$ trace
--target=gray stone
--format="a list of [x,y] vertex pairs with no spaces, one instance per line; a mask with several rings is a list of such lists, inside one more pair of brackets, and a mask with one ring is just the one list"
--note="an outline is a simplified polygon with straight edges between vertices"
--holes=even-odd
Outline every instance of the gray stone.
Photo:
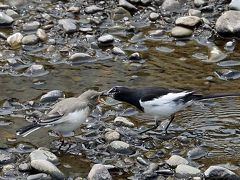
[[11,9],[7,9],[6,12],[7,15],[13,18],[18,18],[19,16],[19,14],[15,11]]
[[131,18],[132,17],[129,11],[125,9],[122,7],[118,7],[114,9],[113,12],[113,18],[116,22],[117,21],[121,20],[126,17]]
[[7,176],[14,176],[15,175],[17,170],[16,171],[16,166],[12,164],[6,164],[8,165],[3,165],[1,168],[2,171],[0,172],[4,175],[3,176],[9,177]]
[[132,148],[131,147],[128,143],[121,141],[112,141],[109,145],[109,150],[117,153],[126,154],[132,154],[133,152]]
[[[30,159],[31,161],[36,160],[46,160],[52,163],[57,164],[59,163],[58,157],[56,155],[49,151],[41,149],[40,147],[39,149],[32,151],[29,156],[30,156]],[[50,92],[45,95],[45,96],[51,94],[56,94],[56,92],[55,91],[58,91],[56,90],[54,91],[50,91]],[[42,98],[40,99],[45,99],[46,97]],[[59,95],[58,92],[57,94]]]
[[197,168],[184,164],[180,164],[180,166],[179,164],[175,170],[176,174],[177,177],[182,178],[189,178],[189,176],[191,177],[195,176],[199,176],[201,173],[201,171]]
[[130,122],[127,118],[123,117],[116,117],[114,120],[114,124],[117,124],[115,125],[121,126],[134,127],[134,123]]
[[92,5],[85,8],[85,13],[89,14],[93,14],[100,11],[104,10],[104,8],[99,7],[95,5]]
[[199,17],[195,16],[184,16],[186,17],[181,17],[176,20],[175,23],[176,25],[183,26],[193,27],[200,23],[200,19],[201,20]]
[[3,150],[0,150],[0,165],[8,164],[14,162],[15,160],[15,156],[13,154]]
[[199,159],[207,155],[207,153],[204,149],[200,147],[195,147],[197,148],[194,148],[189,151],[188,152],[187,154],[188,158],[192,159],[193,160]]
[[162,5],[162,9],[165,11],[175,12],[179,12],[180,7],[181,9],[181,3],[180,5],[179,1],[175,0],[164,0],[163,4]]
[[210,48],[209,51],[209,56],[207,60],[203,60],[206,62],[213,63],[218,62],[224,60],[227,56],[225,53],[220,50],[217,46],[214,46]]
[[122,49],[118,47],[114,47],[112,50],[112,53],[116,55],[126,55],[126,54]]
[[240,179],[240,176],[236,175],[235,173],[231,171],[226,168],[219,166],[211,166],[204,172],[205,178],[221,179],[238,180]]
[[88,175],[88,180],[112,180],[112,178],[109,172],[108,171],[108,170],[104,165],[100,164],[95,164],[91,169]]
[[[62,91],[58,90],[53,90],[47,93],[42,96],[41,95],[40,102],[51,102],[55,101],[60,98],[63,98],[64,97],[64,93]],[[48,151],[46,152],[51,153],[46,155],[47,154],[45,154],[43,150],[35,150],[37,151],[41,151],[40,153],[45,155],[45,156],[50,155],[48,156],[53,157],[55,156],[57,158],[55,155]],[[32,154],[34,152],[33,150]]]
[[156,21],[160,16],[160,14],[158,13],[152,12],[151,14],[150,12],[149,19],[152,21]]
[[109,142],[116,141],[114,140],[119,140],[120,138],[120,134],[116,131],[111,130],[111,131],[106,132],[104,136],[105,140]]
[[137,10],[136,6],[135,6],[127,1],[125,0],[119,0],[119,6],[126,8],[126,9],[136,11]]
[[108,34],[105,35],[101,36],[98,38],[98,41],[103,44],[108,44],[113,42],[114,41],[114,37],[112,35]]
[[188,37],[192,35],[193,31],[190,29],[183,27],[177,26],[173,28],[171,32],[171,35],[174,37],[180,37],[178,38],[183,37]]
[[44,65],[40,65],[34,64],[30,66],[26,71],[27,74],[31,75],[40,74],[44,72],[45,72],[45,70],[43,66]]
[[42,29],[38,29],[36,33],[37,37],[42,41],[46,41],[48,38],[47,34],[46,34],[45,30]]
[[236,11],[230,10],[225,12],[217,19],[215,27],[217,32],[221,35],[224,36],[235,36],[240,37],[240,11]]
[[8,37],[7,34],[3,32],[0,32],[0,38],[4,39],[5,41]]
[[94,58],[88,54],[84,53],[76,53],[72,55],[71,56],[69,59],[71,61],[81,61],[90,60]]
[[32,45],[38,43],[38,39],[39,40],[37,36],[34,34],[30,35],[28,35],[23,37],[22,40],[22,44],[27,45]]
[[29,2],[26,0],[7,0],[7,2],[6,0],[7,4],[11,5],[10,6],[18,8],[22,6],[27,4]]
[[40,172],[46,173],[50,175],[54,178],[59,179],[64,179],[65,177],[63,173],[53,164],[50,162],[46,160],[41,160],[37,159],[39,160],[33,160],[31,161],[31,165],[32,167]]
[[187,160],[184,158],[178,155],[172,155],[167,161],[166,159],[166,163],[170,166],[175,167],[181,164],[185,164],[185,165],[189,163],[188,160]]
[[142,5],[146,5],[145,6],[150,4],[152,1],[153,0],[142,0],[140,1]]
[[134,61],[139,60],[141,59],[141,55],[137,52],[134,52],[136,53],[132,53],[129,57],[129,60],[136,60]]
[[13,19],[13,18],[9,16],[2,12],[0,12],[0,25],[8,25],[12,24],[14,20]]
[[159,37],[163,35],[164,33],[164,31],[162,30],[152,30],[148,32],[149,36],[154,37]]
[[29,171],[31,169],[31,165],[28,163],[23,163],[19,164],[19,168],[18,166],[19,171]]
[[30,31],[37,30],[39,28],[40,24],[38,21],[35,21],[31,22],[23,24],[23,30],[26,31]]
[[237,10],[240,11],[240,1],[238,0],[232,0],[230,4],[229,3],[229,8],[233,10]]
[[188,12],[189,16],[194,16],[201,17],[201,11],[199,10],[193,9],[189,9],[189,10]]
[[81,12],[80,11],[80,7],[72,6],[68,9],[68,12],[77,13]]
[[204,0],[194,0],[194,5],[197,7],[203,6],[207,4],[208,3]]
[[62,19],[58,21],[58,24],[61,25],[66,33],[72,33],[77,31],[77,27],[75,23],[77,22],[73,19],[69,19],[71,18],[67,19]]
[[49,180],[53,179],[46,174],[46,173],[39,173],[37,174],[31,175],[27,177],[27,180]]

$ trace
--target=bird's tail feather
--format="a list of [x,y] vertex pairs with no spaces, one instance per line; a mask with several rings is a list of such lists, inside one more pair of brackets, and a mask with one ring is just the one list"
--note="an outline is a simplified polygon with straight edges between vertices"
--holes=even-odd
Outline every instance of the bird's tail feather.
[[240,93],[222,93],[224,94],[219,94],[205,95],[195,95],[196,99],[198,100],[202,100],[213,99],[218,98],[233,97],[240,97]]
[[40,127],[41,129],[41,125],[40,125],[36,123],[33,123],[31,124],[21,128],[16,131],[16,135],[22,135],[20,136],[25,137],[31,133],[39,129]]

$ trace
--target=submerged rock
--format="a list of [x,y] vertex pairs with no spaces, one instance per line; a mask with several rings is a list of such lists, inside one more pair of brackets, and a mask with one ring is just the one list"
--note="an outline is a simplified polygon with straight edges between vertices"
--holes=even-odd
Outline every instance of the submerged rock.
[[39,149],[32,151],[29,156],[30,156],[30,159],[31,161],[36,160],[46,160],[52,163],[57,164],[59,163],[58,157],[54,154],[49,151],[44,150],[40,148]]
[[184,37],[188,37],[192,35],[193,31],[190,29],[184,27],[178,26],[177,26],[173,28],[171,32],[171,35],[174,37],[178,37],[179,38]]
[[237,175],[233,172],[223,167],[219,166],[211,166],[204,172],[205,178],[216,179],[224,179],[239,180],[240,178],[240,176]]
[[84,53],[76,53],[72,55],[71,56],[69,59],[71,61],[81,61],[90,60],[94,58],[88,54]]
[[189,151],[188,152],[187,154],[188,158],[189,158],[193,160],[199,159],[207,155],[207,152],[203,149],[201,147],[197,147]]
[[100,164],[95,164],[90,171],[88,175],[88,179],[91,180],[112,180],[112,178],[109,172],[108,171],[108,170],[104,165]]

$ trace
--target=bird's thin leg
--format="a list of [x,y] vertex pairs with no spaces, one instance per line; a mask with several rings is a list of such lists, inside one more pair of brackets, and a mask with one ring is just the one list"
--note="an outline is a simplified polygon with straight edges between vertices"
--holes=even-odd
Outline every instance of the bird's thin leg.
[[138,134],[142,134],[154,129],[155,129],[159,126],[159,122],[155,117],[155,125],[154,126],[143,131]]
[[170,120],[166,127],[164,131],[165,131],[166,135],[167,133],[167,131],[170,125],[174,119],[175,118],[175,114],[173,114],[172,116],[171,114]]
[[64,137],[59,133],[56,134],[59,136],[59,139],[61,143],[58,149],[58,150],[62,150],[61,149],[64,144]]

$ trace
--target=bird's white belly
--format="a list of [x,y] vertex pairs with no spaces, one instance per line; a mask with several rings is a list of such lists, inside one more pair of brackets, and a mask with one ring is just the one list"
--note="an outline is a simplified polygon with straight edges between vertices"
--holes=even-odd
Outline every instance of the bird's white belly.
[[150,115],[152,115],[157,118],[164,118],[168,117],[177,112],[192,104],[192,102],[189,102],[185,104],[177,104],[174,102],[170,102],[166,103],[163,103],[158,105],[148,104],[141,103],[141,105],[144,109],[144,112]]
[[82,110],[78,111],[77,111],[70,113],[67,115],[61,118],[60,121],[62,121],[61,123],[57,124],[52,127],[53,130],[62,134],[66,134],[71,132],[75,130],[80,127],[81,124],[85,122],[89,114],[89,111],[85,109]]

